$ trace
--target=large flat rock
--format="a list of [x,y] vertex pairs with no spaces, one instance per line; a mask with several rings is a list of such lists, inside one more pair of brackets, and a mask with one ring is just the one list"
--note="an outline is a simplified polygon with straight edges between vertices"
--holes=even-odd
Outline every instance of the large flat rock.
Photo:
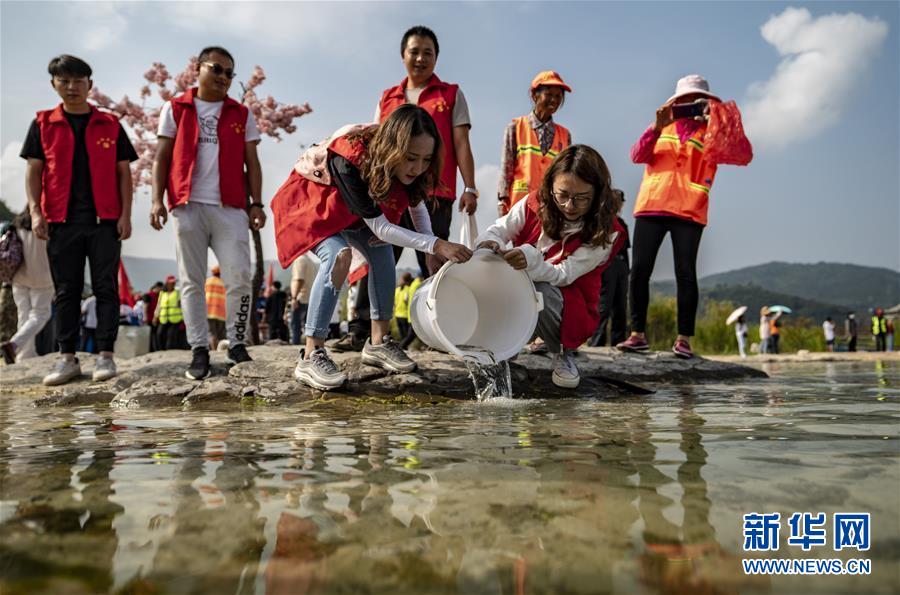
[[[474,398],[474,387],[464,362],[454,356],[432,351],[418,351],[411,354],[420,368],[411,374],[393,374],[362,364],[358,353],[333,353],[334,359],[348,374],[350,381],[344,389],[326,394],[304,386],[294,380],[292,374],[298,349],[291,346],[256,346],[249,349],[254,361],[228,367],[221,352],[212,354],[213,374],[209,379],[198,383],[183,376],[191,355],[186,351],[166,351],[118,361],[119,376],[109,381],[94,383],[90,379],[95,359],[90,354],[80,354],[83,377],[62,387],[43,387],[40,379],[50,368],[56,356],[48,355],[0,369],[0,386],[5,396],[32,400],[35,406],[72,406],[109,403],[115,407],[217,407],[239,405],[286,405],[323,398],[371,399],[403,403],[436,402]],[[765,377],[765,373],[742,364],[700,358],[681,360],[668,353],[625,354],[606,348],[583,348],[576,359],[583,378],[580,386],[573,390],[559,389],[550,382],[552,359],[544,355],[522,354],[510,364],[513,390],[517,397],[538,398],[599,397],[628,393],[645,392],[662,383],[691,383]]]

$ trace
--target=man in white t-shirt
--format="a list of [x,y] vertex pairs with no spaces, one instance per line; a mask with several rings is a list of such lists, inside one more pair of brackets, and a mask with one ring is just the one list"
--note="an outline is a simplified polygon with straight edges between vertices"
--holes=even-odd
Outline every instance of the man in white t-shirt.
[[253,311],[251,301],[251,271],[248,227],[257,230],[263,227],[266,219],[261,200],[262,175],[256,147],[260,139],[256,123],[249,109],[227,96],[234,74],[234,59],[228,51],[220,47],[207,47],[200,52],[198,63],[198,86],[167,102],[160,113],[157,151],[153,169],[151,225],[160,230],[168,219],[163,197],[167,195],[176,235],[176,254],[182,286],[181,302],[188,340],[194,356],[185,376],[199,381],[210,375],[205,287],[208,248],[212,248],[219,262],[226,291],[226,333],[229,341],[228,360],[234,364],[250,360],[245,344]]

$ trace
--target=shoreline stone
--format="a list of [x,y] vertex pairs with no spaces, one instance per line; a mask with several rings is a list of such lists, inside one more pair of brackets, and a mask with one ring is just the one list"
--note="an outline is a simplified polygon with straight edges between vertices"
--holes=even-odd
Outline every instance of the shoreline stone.
[[[90,379],[95,357],[89,354],[79,354],[84,376],[62,387],[43,387],[41,377],[49,370],[56,355],[48,355],[0,368],[0,389],[7,395],[31,400],[34,406],[78,406],[108,403],[116,408],[264,406],[290,405],[320,399],[371,400],[400,403],[434,403],[474,399],[474,389],[464,362],[453,356],[433,351],[411,352],[412,357],[419,363],[419,370],[409,374],[393,374],[362,364],[358,353],[333,353],[334,360],[348,373],[349,383],[343,390],[326,393],[303,386],[291,377],[298,351],[294,346],[256,346],[249,349],[254,361],[228,367],[223,353],[212,353],[213,375],[202,382],[191,381],[183,375],[191,355],[186,351],[165,351],[117,361],[120,374],[109,382],[93,383]],[[577,362],[582,375],[581,385],[575,390],[560,389],[551,383],[552,357],[521,353],[510,365],[515,396],[527,398],[560,398],[617,396],[652,392],[652,386],[641,392],[642,384],[678,384],[768,377],[762,370],[734,362],[703,358],[682,360],[669,353],[623,354],[609,348],[584,348],[578,353]]]

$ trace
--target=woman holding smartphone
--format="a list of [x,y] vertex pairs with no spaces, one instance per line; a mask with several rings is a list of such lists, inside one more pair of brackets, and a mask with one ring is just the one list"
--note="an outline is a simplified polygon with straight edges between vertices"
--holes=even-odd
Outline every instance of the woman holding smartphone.
[[696,269],[696,263],[701,237],[707,221],[709,194],[715,177],[718,164],[704,155],[704,136],[707,131],[710,102],[720,102],[719,98],[711,93],[708,82],[701,76],[694,74],[681,78],[677,83],[675,93],[656,112],[656,120],[642,135],[631,149],[632,162],[646,165],[634,212],[635,220],[630,287],[630,301],[632,324],[632,336],[616,346],[622,351],[639,352],[650,350],[645,334],[649,301],[649,283],[659,249],[667,233],[671,235],[677,288],[677,315],[678,333],[672,349],[677,357],[693,358],[690,341],[694,333],[696,313],[699,297]]

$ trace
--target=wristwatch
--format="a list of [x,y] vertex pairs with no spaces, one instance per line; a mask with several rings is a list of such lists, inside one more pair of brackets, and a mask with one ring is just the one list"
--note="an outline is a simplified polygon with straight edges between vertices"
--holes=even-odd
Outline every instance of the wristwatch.
[[263,203],[250,203],[249,207],[247,208],[258,207],[261,209],[264,209],[265,207]]
[[464,193],[470,193],[474,195],[477,199],[479,196],[479,192],[477,188],[471,187],[465,187],[464,189]]

